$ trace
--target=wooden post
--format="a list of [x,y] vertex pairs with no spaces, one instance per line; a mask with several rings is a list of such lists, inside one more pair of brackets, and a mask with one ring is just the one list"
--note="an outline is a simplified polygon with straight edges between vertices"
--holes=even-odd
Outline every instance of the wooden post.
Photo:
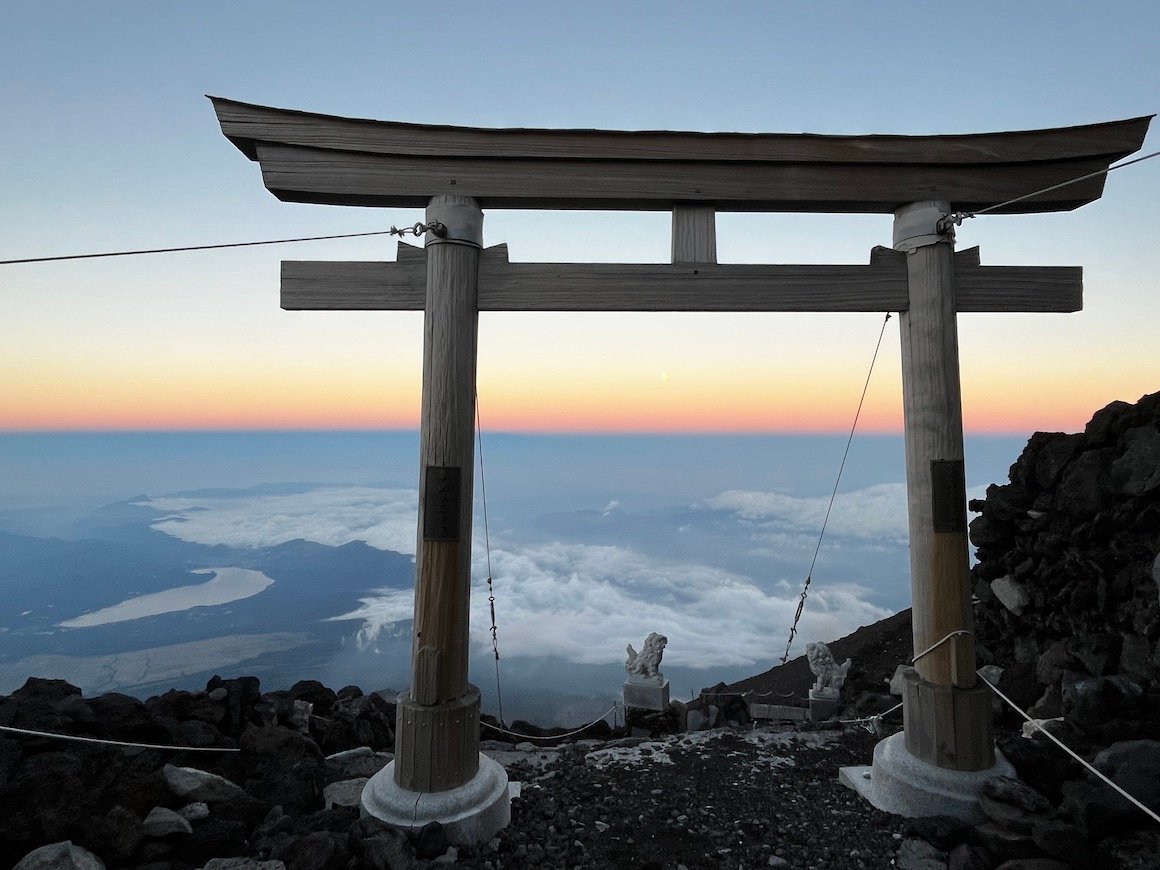
[[467,683],[468,665],[477,326],[477,283],[482,234],[482,213],[473,198],[440,195],[430,200],[426,219],[446,225],[444,238],[428,232],[420,459],[417,567],[411,689],[398,703],[395,783],[412,792],[435,792],[453,789],[471,780],[478,769],[479,691]]
[[717,263],[715,223],[715,207],[706,205],[694,204],[679,204],[673,208],[671,263]]
[[937,233],[937,221],[951,210],[947,202],[921,202],[901,208],[895,215],[894,247],[907,253],[909,308],[900,316],[914,650],[920,682],[907,694],[912,703],[904,707],[908,750],[926,762],[961,770],[985,769],[994,763],[989,697],[979,703],[972,697],[985,686],[976,686],[974,635],[949,634],[974,631],[970,600],[963,441],[952,236]]

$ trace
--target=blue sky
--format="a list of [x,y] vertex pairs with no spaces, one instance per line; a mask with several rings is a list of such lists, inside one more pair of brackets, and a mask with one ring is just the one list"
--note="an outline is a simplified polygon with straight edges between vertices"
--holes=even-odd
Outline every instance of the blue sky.
[[[1160,76],[1154,45],[1160,10],[1152,3],[975,3],[963,8],[920,3],[606,3],[404,4],[42,2],[6,4],[0,47],[0,104],[6,124],[0,143],[0,258],[378,229],[417,220],[417,210],[364,210],[279,203],[262,188],[257,170],[222,137],[205,94],[334,114],[459,125],[926,134],[1065,126],[1155,112]],[[416,416],[421,335],[418,314],[280,312],[277,262],[284,258],[390,259],[394,242],[378,238],[206,254],[2,267],[5,316],[0,321],[6,377],[0,381],[0,428],[409,425]],[[1076,315],[972,315],[960,321],[966,424],[1017,432],[1079,426],[1100,405],[1155,390],[1152,330],[1160,249],[1153,241],[1160,159],[1111,175],[1104,199],[1073,214],[979,218],[959,230],[960,248],[979,244],[985,264],[1084,265],[1086,310]],[[854,405],[880,320],[879,315],[508,315],[484,317],[480,337],[480,391],[483,404],[520,391],[524,372],[539,371],[562,408],[610,405],[617,386],[664,389],[692,405],[716,384],[748,383],[756,404],[772,409],[760,426],[801,431],[826,407],[825,429]],[[649,262],[668,258],[668,221],[664,214],[495,212],[484,221],[487,243],[508,242],[513,260]],[[889,216],[720,215],[718,229],[721,262],[865,262],[871,246],[890,243]],[[891,330],[868,410],[884,429],[898,426],[897,332]],[[605,375],[593,375],[594,344],[601,348]],[[1153,131],[1144,151],[1160,147]]]

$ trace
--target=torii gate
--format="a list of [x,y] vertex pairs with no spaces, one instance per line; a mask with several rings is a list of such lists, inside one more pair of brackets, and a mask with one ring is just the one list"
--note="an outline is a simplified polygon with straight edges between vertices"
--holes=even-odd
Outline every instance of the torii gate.
[[[489,839],[510,817],[506,772],[479,752],[479,691],[467,683],[477,312],[491,310],[618,311],[891,311],[900,312],[914,645],[917,673],[904,690],[904,733],[878,744],[870,779],[850,782],[880,808],[908,815],[952,814],[970,818],[983,780],[1010,767],[993,749],[989,691],[975,680],[957,335],[957,312],[1072,312],[1082,308],[1082,267],[984,267],[976,248],[955,254],[946,214],[979,210],[1091,174],[1088,178],[994,210],[1006,214],[1070,210],[1100,198],[1108,165],[1140,148],[1151,117],[1060,129],[952,136],[847,136],[462,128],[340,118],[211,98],[224,134],[248,157],[260,163],[265,186],[281,200],[376,207],[427,207],[425,252],[400,244],[397,262],[282,262],[282,308],[425,310],[417,569],[411,688],[399,701],[395,761],[369,782],[362,810],[403,828],[440,819],[453,840],[469,843]],[[505,245],[482,249],[482,208],[672,210],[672,264],[509,264]],[[716,264],[715,211],[893,213],[893,250],[877,247],[865,266]]]

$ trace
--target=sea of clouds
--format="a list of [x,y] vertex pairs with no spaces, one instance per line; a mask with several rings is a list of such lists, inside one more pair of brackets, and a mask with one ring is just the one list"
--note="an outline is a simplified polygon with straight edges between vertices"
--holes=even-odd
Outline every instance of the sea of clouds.
[[[801,585],[823,521],[828,521],[826,551],[832,565],[837,552],[856,562],[872,551],[906,552],[906,487],[887,483],[839,495],[828,515],[829,497],[796,497],[785,493],[731,490],[631,526],[635,518],[611,502],[598,514],[611,544],[592,542],[602,530],[569,536],[566,523],[556,539],[545,541],[506,526],[491,533],[490,551],[477,516],[473,566],[472,641],[481,653],[491,648],[487,579],[490,567],[505,658],[555,656],[580,664],[622,663],[626,641],[638,645],[651,630],[668,636],[667,663],[697,667],[768,665],[775,651],[780,656],[800,597]],[[366,486],[321,486],[300,492],[272,494],[243,492],[154,498],[145,503],[164,513],[152,527],[189,542],[264,548],[300,538],[336,546],[354,541],[414,555],[417,493],[409,489]],[[891,614],[893,609],[874,602],[874,574],[847,569],[813,583],[801,620],[795,655],[808,639],[832,640]],[[326,619],[351,621],[355,640],[368,649],[413,616],[413,590],[385,589],[366,595],[351,612],[319,615]],[[789,553],[801,570],[745,571],[736,567]],[[690,540],[706,542],[696,547],[679,545]]]

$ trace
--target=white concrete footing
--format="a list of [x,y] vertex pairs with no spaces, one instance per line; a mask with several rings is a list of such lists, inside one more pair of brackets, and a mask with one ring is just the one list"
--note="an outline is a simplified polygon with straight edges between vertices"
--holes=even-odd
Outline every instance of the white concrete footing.
[[456,845],[474,845],[491,840],[498,832],[509,824],[511,816],[511,799],[507,773],[500,764],[480,753],[478,773],[468,782],[454,789],[438,792],[418,793],[402,789],[394,782],[394,760],[371,778],[362,792],[360,810],[364,816],[372,816],[397,829],[417,831],[430,822],[437,821],[442,824],[449,841]]
[[986,820],[978,805],[978,798],[983,785],[989,779],[996,776],[1016,777],[1014,767],[996,750],[996,763],[988,769],[977,771],[961,771],[937,767],[915,757],[905,748],[905,733],[900,732],[878,743],[874,749],[872,766],[840,768],[839,781],[857,792],[880,810],[911,818],[948,815],[976,825]]

